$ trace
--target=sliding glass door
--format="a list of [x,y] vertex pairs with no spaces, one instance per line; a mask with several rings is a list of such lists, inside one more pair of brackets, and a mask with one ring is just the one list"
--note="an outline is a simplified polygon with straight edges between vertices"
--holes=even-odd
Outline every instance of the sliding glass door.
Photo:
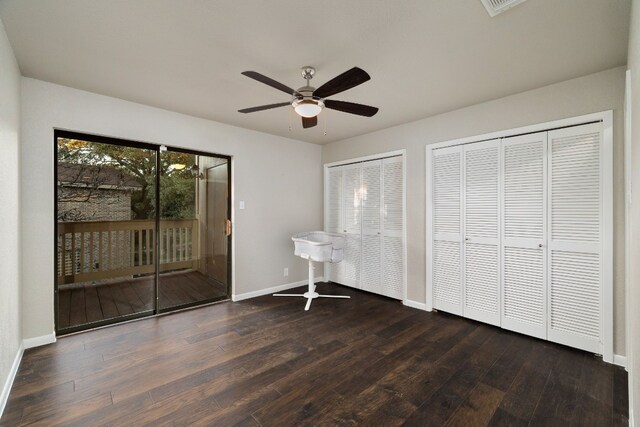
[[56,160],[56,278],[55,282],[56,332],[62,334],[228,298],[230,287],[230,181],[229,158],[181,150],[162,149],[158,146],[67,132],[55,131]]
[[164,311],[228,298],[228,252],[230,229],[228,159],[171,149],[160,153],[161,172],[160,179],[160,246],[159,309]]

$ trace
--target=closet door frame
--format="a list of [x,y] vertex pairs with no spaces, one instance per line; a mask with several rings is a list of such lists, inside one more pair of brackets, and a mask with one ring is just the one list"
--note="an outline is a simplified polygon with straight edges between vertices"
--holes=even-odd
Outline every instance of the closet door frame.
[[[407,240],[406,199],[407,195],[406,190],[406,178],[407,174],[406,167],[406,149],[385,152],[354,158],[347,159],[323,164],[323,178],[324,188],[323,192],[324,208],[324,230],[327,230],[328,224],[328,210],[329,194],[328,190],[329,186],[329,168],[374,160],[380,160],[391,157],[402,156],[402,166],[403,174],[402,178],[403,194],[402,202],[403,218],[403,229],[402,233],[403,249],[403,273],[402,298],[403,304],[416,308],[425,309],[424,303],[408,300],[407,293]],[[328,279],[328,272],[331,267],[331,263],[325,263],[324,268],[324,280]]]
[[613,110],[608,110],[594,113],[521,127],[429,144],[425,145],[426,169],[426,197],[425,201],[426,217],[426,248],[425,279],[426,293],[425,310],[433,311],[433,299],[432,284],[430,279],[433,248],[432,209],[429,189],[432,188],[432,150],[447,147],[484,141],[492,139],[512,137],[531,133],[547,131],[566,127],[601,122],[603,143],[602,154],[602,168],[601,172],[603,189],[601,238],[602,244],[602,308],[603,314],[601,327],[602,331],[602,355],[605,362],[614,363],[613,341],[614,337],[613,272],[613,121]]

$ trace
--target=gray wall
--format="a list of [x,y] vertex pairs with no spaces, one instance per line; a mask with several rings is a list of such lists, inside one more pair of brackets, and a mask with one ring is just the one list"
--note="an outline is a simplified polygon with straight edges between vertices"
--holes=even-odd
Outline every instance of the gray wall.
[[[307,279],[307,266],[303,260],[294,256],[290,236],[300,231],[317,229],[322,226],[322,179],[320,146],[265,134],[138,104],[22,77],[22,163],[25,167],[21,174],[23,231],[21,235],[23,260],[23,298],[30,315],[24,317],[24,338],[39,337],[52,334],[54,328],[53,293],[54,264],[53,243],[54,208],[53,191],[53,129],[57,128],[193,149],[232,156],[233,190],[235,217],[234,233],[236,274],[234,280],[234,294],[242,294]],[[245,200],[246,210],[238,210],[238,200]],[[283,277],[283,267],[289,267],[289,277]]]
[[20,174],[19,157],[20,101],[20,74],[18,66],[5,32],[4,26],[0,20],[0,158],[2,162],[0,169],[0,233],[2,243],[0,247],[0,389],[0,414],[5,395],[8,376],[22,342],[21,317],[20,262],[19,256],[20,252],[19,232],[20,226],[20,212],[19,201],[20,187],[19,180]]
[[372,154],[401,149],[407,149],[407,204],[408,300],[424,303],[426,297],[425,256],[425,145],[448,140],[476,135],[607,110],[614,110],[614,300],[615,310],[614,331],[614,350],[616,354],[625,355],[624,271],[623,122],[624,76],[625,66],[563,82],[461,109],[372,133],[329,144],[323,147],[322,156],[323,164]]

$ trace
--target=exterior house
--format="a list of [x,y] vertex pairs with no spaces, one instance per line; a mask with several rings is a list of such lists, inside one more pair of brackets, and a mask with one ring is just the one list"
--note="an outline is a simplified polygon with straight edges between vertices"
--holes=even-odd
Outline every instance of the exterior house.
[[131,200],[133,192],[141,190],[143,187],[139,180],[112,166],[65,163],[59,163],[57,171],[58,193],[59,200],[57,217],[59,221],[66,222],[107,221],[132,220]]

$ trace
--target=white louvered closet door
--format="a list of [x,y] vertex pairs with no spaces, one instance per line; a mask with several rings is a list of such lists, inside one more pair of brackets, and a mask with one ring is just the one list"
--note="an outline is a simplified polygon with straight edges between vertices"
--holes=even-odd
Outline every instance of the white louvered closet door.
[[403,166],[402,157],[395,157],[382,160],[382,213],[383,217],[382,224],[382,269],[383,273],[381,294],[396,299],[403,299],[404,271],[403,237],[404,233],[403,226],[404,217],[403,212]]
[[461,146],[457,146],[432,150],[432,182],[431,195],[433,239],[432,250],[431,272],[433,295],[433,307],[440,310],[459,315],[463,315],[462,274],[462,157],[463,150]]
[[463,195],[464,229],[463,312],[465,317],[500,326],[500,271],[499,267],[500,237],[500,140],[492,140],[464,146],[464,184]]
[[343,221],[343,231],[345,238],[344,259],[340,262],[342,271],[342,281],[338,283],[357,288],[360,288],[361,264],[361,238],[362,216],[361,202],[362,200],[362,185],[361,164],[346,165],[342,167],[343,174],[342,197]]
[[547,338],[546,271],[545,249],[546,225],[546,172],[547,132],[503,139],[502,144],[503,178],[502,183],[503,204],[502,219],[502,296],[501,327],[543,339]]
[[[342,206],[343,200],[342,191],[343,167],[333,167],[328,169],[327,196],[326,202],[327,204],[327,232],[342,233],[344,228],[343,225],[343,211]],[[328,280],[338,283],[342,283],[344,274],[342,266],[342,263],[325,263],[325,269],[328,269]]]
[[380,294],[382,293],[382,226],[381,217],[382,185],[381,178],[382,160],[375,160],[362,163],[362,250],[361,289]]
[[602,164],[603,152],[602,125],[598,123],[557,130],[549,132],[549,211],[548,296],[548,339],[595,353],[603,353],[601,340],[603,279],[602,252],[603,169]]

